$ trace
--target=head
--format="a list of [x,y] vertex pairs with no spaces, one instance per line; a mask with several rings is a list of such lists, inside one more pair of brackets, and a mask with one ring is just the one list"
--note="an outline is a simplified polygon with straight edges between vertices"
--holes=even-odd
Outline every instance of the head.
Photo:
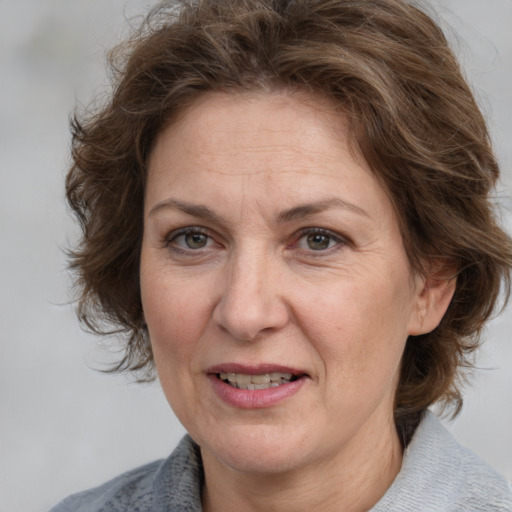
[[153,12],[141,29],[113,53],[114,85],[112,96],[98,113],[74,122],[73,165],[67,179],[67,197],[81,224],[84,237],[71,258],[80,286],[79,315],[87,326],[100,333],[120,332],[125,338],[125,353],[116,370],[152,370],[153,356],[141,299],[140,258],[144,229],[144,209],[149,163],[160,133],[182,121],[198,102],[215,92],[236,96],[270,94],[286,91],[323,102],[345,119],[352,153],[360,157],[390,199],[412,276],[422,276],[427,283],[454,282],[453,298],[439,325],[429,332],[409,336],[404,348],[394,402],[395,421],[402,431],[430,405],[439,401],[461,407],[459,378],[479,342],[481,329],[494,310],[502,283],[507,291],[512,253],[511,242],[496,223],[489,198],[499,172],[489,141],[485,122],[441,30],[425,13],[402,0],[221,0],[205,0],[196,2],[166,3]]

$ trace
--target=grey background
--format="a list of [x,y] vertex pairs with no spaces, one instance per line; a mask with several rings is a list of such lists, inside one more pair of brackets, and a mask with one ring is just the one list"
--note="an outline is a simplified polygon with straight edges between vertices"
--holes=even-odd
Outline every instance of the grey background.
[[[123,376],[108,376],[93,370],[109,359],[95,338],[80,331],[69,302],[70,285],[62,250],[76,234],[63,200],[63,179],[68,161],[68,117],[76,102],[88,103],[96,91],[105,90],[104,52],[126,34],[127,19],[145,12],[150,2],[130,0],[0,0],[0,333],[0,512],[43,512],[65,495],[100,483],[129,468],[167,455],[183,433],[156,384],[137,386]],[[504,222],[511,228],[512,144],[512,0],[440,0],[432,3],[441,17],[449,23],[452,38],[490,126],[504,174],[502,187],[497,195],[503,209]],[[512,305],[485,331],[488,341],[478,358],[478,369],[467,392],[465,409],[456,421],[448,424],[456,437],[512,480]]]

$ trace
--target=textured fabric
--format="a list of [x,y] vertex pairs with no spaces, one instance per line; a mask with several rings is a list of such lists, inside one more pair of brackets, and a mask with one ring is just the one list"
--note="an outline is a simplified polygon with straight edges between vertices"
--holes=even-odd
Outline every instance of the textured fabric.
[[201,460],[199,449],[189,436],[185,436],[167,460],[154,462],[126,473],[98,487],[69,497],[50,510],[51,512],[201,512],[201,489],[203,481],[203,476]]
[[378,503],[372,508],[371,512],[498,512],[512,512],[512,487],[508,482],[469,450],[459,445],[432,413],[427,413],[418,427],[409,445],[405,451],[401,470],[392,485]]
[[[391,487],[370,512],[512,512],[512,489],[506,480],[468,450],[458,444],[432,413],[427,413],[417,429],[410,444],[405,452],[401,470]],[[201,512],[201,489],[203,482],[203,474],[199,449],[187,435],[167,460],[155,462],[127,473],[97,488],[69,497],[49,512]]]

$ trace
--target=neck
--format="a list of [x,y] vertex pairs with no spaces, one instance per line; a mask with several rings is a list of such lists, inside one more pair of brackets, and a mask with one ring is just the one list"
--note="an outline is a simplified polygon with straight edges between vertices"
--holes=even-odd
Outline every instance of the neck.
[[311,462],[301,467],[281,472],[250,474],[238,471],[224,464],[208,451],[202,449],[202,454],[205,473],[205,486],[203,490],[203,509],[207,512],[233,512],[241,510],[249,512],[276,512],[293,510],[297,512],[314,510],[331,511],[361,512],[371,509],[385,493],[400,470],[402,458],[402,449],[392,420],[386,432],[381,432],[368,443],[368,436],[363,436],[364,441],[363,446],[357,442],[330,457]]

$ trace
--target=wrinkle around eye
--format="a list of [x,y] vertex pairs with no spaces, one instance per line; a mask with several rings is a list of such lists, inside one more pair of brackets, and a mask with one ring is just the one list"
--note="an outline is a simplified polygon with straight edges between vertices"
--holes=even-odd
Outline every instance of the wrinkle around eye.
[[295,241],[289,248],[298,250],[305,255],[309,254],[314,257],[323,257],[346,247],[351,243],[342,236],[327,229],[319,228],[307,228],[299,233]]
[[163,243],[164,248],[168,250],[173,255],[180,257],[203,257],[216,248],[222,247],[208,231],[200,227],[187,227],[175,230],[171,232],[164,238]]

